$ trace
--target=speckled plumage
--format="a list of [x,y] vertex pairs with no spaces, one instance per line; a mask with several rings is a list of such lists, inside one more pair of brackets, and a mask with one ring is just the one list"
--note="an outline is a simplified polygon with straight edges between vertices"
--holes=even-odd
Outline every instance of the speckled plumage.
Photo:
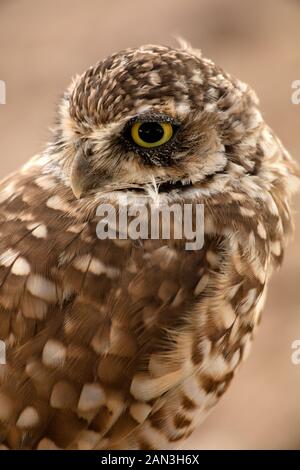
[[[196,51],[188,48],[178,50],[157,46],[146,46],[114,54],[75,79],[62,100],[53,139],[42,154],[35,157],[19,171],[0,184],[0,337],[7,345],[7,364],[0,367],[0,438],[3,448],[136,449],[158,449],[178,446],[207,414],[226,390],[240,362],[247,354],[263,305],[268,281],[273,268],[280,264],[291,227],[290,198],[297,185],[298,170],[287,152],[260,115],[256,96],[249,86],[233,78]],[[96,208],[103,200],[116,204],[125,191],[133,199],[202,203],[205,209],[205,245],[200,251],[186,251],[183,240],[99,240],[96,236]],[[122,131],[131,118],[144,114],[168,116],[179,123],[179,130],[171,145],[141,153],[125,141]]]

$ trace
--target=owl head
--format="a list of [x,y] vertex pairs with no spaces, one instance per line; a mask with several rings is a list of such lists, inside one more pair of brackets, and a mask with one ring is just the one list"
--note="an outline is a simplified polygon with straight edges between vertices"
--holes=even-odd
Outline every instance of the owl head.
[[225,73],[211,61],[202,57],[200,52],[187,47],[180,49],[149,45],[116,53],[88,69],[83,75],[76,77],[64,96],[59,113],[59,122],[54,145],[56,151],[61,150],[64,156],[63,167],[76,198],[88,197],[96,193],[107,191],[127,191],[146,192],[152,186],[158,193],[183,194],[194,190],[208,192],[224,189],[233,180],[241,175],[255,172],[259,163],[259,135],[262,119],[257,107],[258,103],[254,93],[248,86]]

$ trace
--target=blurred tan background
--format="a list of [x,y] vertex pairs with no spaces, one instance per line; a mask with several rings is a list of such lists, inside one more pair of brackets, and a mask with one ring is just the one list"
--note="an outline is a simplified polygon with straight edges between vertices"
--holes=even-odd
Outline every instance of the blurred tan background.
[[[300,161],[300,107],[291,103],[291,82],[300,78],[300,0],[86,0],[0,0],[0,79],[7,83],[7,105],[0,105],[0,176],[2,177],[42,149],[49,135],[48,129],[53,121],[56,104],[70,77],[113,51],[146,43],[176,44],[175,35],[182,36],[227,70],[252,85],[259,95],[265,118],[274,128],[293,155]],[[242,367],[231,387],[217,407],[200,429],[194,433],[184,446],[189,449],[279,449],[300,449],[300,367],[291,363],[291,343],[300,337],[300,262],[300,213],[296,218],[298,230],[294,241],[287,253],[283,269],[273,279],[263,320],[249,359]],[[295,212],[300,201],[295,199]]]

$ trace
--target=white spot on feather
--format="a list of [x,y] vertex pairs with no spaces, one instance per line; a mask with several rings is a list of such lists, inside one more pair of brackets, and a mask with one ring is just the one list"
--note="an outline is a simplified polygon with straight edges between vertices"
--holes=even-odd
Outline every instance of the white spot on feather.
[[201,85],[202,83],[203,85],[203,79],[202,74],[200,70],[195,70],[194,74],[193,72],[192,80],[193,82]]
[[241,214],[246,217],[251,217],[255,216],[255,212],[252,209],[246,208],[242,206],[240,206],[239,209]]
[[237,365],[239,361],[240,357],[240,350],[238,349],[233,355],[231,359],[230,364],[231,369],[234,369]]
[[59,450],[59,446],[58,448],[55,443],[51,440],[47,438],[43,438],[39,443],[37,447],[37,450]]
[[222,354],[218,353],[208,357],[207,359],[208,360],[203,363],[203,369],[212,377],[216,378],[216,379],[221,377],[225,375],[228,371],[228,365],[224,358]]
[[179,115],[185,115],[189,113],[190,111],[190,105],[186,102],[180,102],[180,103],[176,105],[176,110]]
[[230,328],[233,324],[236,318],[236,315],[230,303],[225,303],[227,304],[224,304],[220,313],[220,309],[217,310],[218,313],[216,314],[220,315],[221,320],[222,324],[226,329]]
[[84,384],[79,400],[78,405],[78,410],[85,412],[93,410],[105,404],[106,400],[105,393],[102,387],[95,383]]
[[35,182],[39,187],[45,190],[49,190],[57,187],[57,182],[51,177],[47,175],[43,176],[41,176],[36,179]]
[[66,205],[62,198],[56,195],[49,198],[46,203],[47,207],[48,207],[55,210],[64,211],[68,211],[69,209],[68,205],[67,207]]
[[90,450],[95,449],[96,445],[97,446],[101,439],[101,435],[93,431],[88,430],[84,430],[80,432],[77,443],[78,449],[79,450]]
[[258,257],[252,261],[251,264],[252,269],[255,276],[261,283],[262,284],[264,284],[266,279],[266,268],[262,266],[262,264],[259,258]]
[[60,367],[63,365],[66,358],[66,348],[61,342],[54,339],[49,339],[51,340],[48,340],[44,347],[42,355],[42,360],[45,365],[51,367]]
[[11,270],[12,274],[19,276],[25,276],[30,274],[31,270],[30,265],[26,259],[22,257],[18,257],[20,258],[17,258],[13,265]]
[[152,85],[157,86],[161,84],[161,79],[158,73],[154,71],[149,74],[149,80],[151,84]]
[[244,314],[248,312],[249,310],[253,305],[257,297],[257,289],[255,288],[253,288],[249,290],[247,295],[241,304],[241,305],[238,310],[239,310],[239,313]]
[[19,252],[15,250],[9,248],[0,255],[0,265],[3,266],[7,267],[11,266],[19,255]]
[[46,238],[47,236],[47,228],[44,224],[32,223],[34,224],[29,224],[27,227],[28,230],[32,231],[31,234],[37,238]]
[[143,401],[148,401],[161,395],[175,386],[181,381],[183,375],[182,370],[178,370],[160,377],[152,378],[149,374],[143,373],[139,373],[134,376],[131,385],[130,391],[133,396],[137,399]]
[[262,239],[266,239],[267,238],[267,234],[264,226],[260,221],[257,226],[257,232],[258,234]]
[[118,268],[111,267],[106,265],[99,260],[95,258],[91,259],[90,255],[84,255],[79,257],[74,260],[73,265],[76,269],[82,272],[86,272],[87,270],[92,273],[96,275],[104,274],[108,277],[112,279],[116,278],[120,272]]
[[23,410],[18,419],[16,425],[17,426],[21,428],[31,428],[36,426],[39,424],[40,420],[37,410],[33,407],[32,406],[28,406]]
[[4,202],[5,201],[14,195],[15,195],[16,187],[15,189],[15,184],[11,182],[5,188],[0,191],[0,203]]
[[183,390],[185,395],[191,400],[199,407],[203,406],[205,402],[207,399],[207,394],[203,388],[199,386],[199,382],[197,381],[196,377],[193,376],[186,379],[183,384]]
[[49,302],[57,302],[57,292],[55,284],[53,282],[38,274],[31,274],[27,282],[26,287],[29,292],[34,296],[40,298]]
[[272,253],[276,256],[280,256],[281,252],[281,246],[280,241],[276,241],[271,243],[271,249]]
[[208,250],[206,256],[206,258],[209,264],[213,267],[218,267],[219,263],[219,259],[217,254],[211,250]]

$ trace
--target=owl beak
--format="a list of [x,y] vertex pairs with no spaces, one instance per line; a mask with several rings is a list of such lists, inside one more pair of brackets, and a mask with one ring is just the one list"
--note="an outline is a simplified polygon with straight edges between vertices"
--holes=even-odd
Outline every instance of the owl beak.
[[73,193],[77,199],[83,198],[86,194],[93,186],[93,174],[92,167],[89,162],[83,147],[80,147],[77,152],[71,167],[70,178],[70,182],[71,188]]

